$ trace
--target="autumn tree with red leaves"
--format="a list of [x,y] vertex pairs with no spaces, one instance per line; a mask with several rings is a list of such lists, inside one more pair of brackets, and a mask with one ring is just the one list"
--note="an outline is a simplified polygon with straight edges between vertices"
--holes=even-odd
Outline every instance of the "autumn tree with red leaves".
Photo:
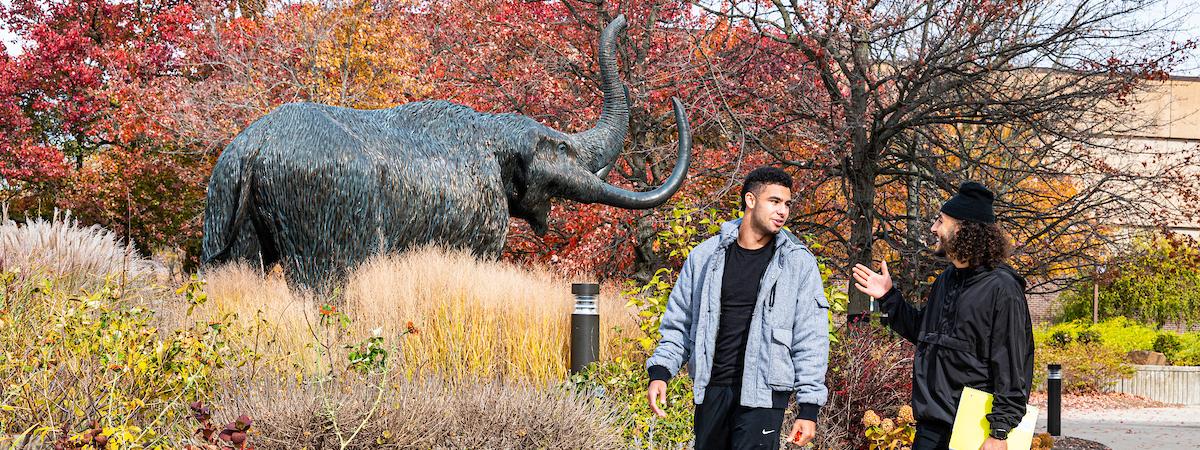
[[[1165,155],[1163,149],[1134,148],[1118,138],[1148,124],[1136,117],[1137,95],[1153,88],[1192,43],[1167,43],[1156,25],[1140,26],[1134,18],[1153,2],[1083,0],[1078,2],[965,0],[938,3],[910,0],[805,2],[699,2],[710,14],[753,27],[759,35],[784,45],[810,63],[803,68],[818,84],[806,103],[779,111],[808,127],[803,135],[824,149],[817,160],[775,144],[758,147],[792,170],[820,172],[826,181],[813,187],[812,209],[794,216],[790,223],[799,230],[813,232],[832,249],[839,268],[883,258],[902,261],[897,279],[912,294],[943,264],[926,253],[925,237],[940,204],[965,180],[978,180],[999,192],[998,212],[1017,245],[1018,269],[1040,287],[1053,290],[1057,276],[1074,276],[1097,261],[1099,247],[1120,244],[1122,233],[1104,225],[1139,216],[1149,223],[1166,205],[1165,198],[1195,198],[1197,186],[1178,167],[1196,155]],[[851,288],[850,316],[866,312],[868,297]],[[1114,162],[1153,153],[1145,167]]]
[[150,125],[129,118],[141,102],[157,100],[140,98],[138,86],[155,78],[171,75],[181,44],[192,38],[193,10],[189,3],[169,0],[130,3],[99,0],[34,1],[16,0],[2,12],[3,26],[20,38],[20,54],[5,57],[0,66],[0,143],[6,149],[0,156],[0,193],[14,215],[46,216],[56,208],[72,208],[81,220],[101,224],[129,237],[144,250],[160,245],[181,243],[177,236],[196,234],[187,224],[198,209],[197,195],[203,189],[197,182],[204,167],[191,158],[177,158]]

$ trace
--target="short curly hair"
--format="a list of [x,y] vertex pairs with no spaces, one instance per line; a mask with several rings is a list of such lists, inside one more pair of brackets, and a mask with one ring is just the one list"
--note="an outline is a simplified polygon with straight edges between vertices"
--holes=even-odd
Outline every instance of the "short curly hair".
[[971,267],[982,267],[993,268],[1005,262],[1011,254],[1012,248],[1009,238],[1003,230],[995,223],[985,223],[968,220],[961,220],[957,231],[947,244],[945,252],[948,257],[966,263]]
[[755,192],[756,194],[761,186],[771,184],[783,186],[790,190],[793,186],[793,178],[783,170],[775,167],[767,166],[762,166],[755,169],[748,174],[744,182],[740,198],[741,206],[744,211],[747,207],[745,200],[745,196],[747,192]]

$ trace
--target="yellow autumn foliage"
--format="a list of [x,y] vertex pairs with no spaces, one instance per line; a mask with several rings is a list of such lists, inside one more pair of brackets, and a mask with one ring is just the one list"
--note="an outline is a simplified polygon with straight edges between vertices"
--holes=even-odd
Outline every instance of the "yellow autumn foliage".
[[297,67],[305,69],[297,73],[298,81],[308,89],[307,95],[310,101],[338,106],[368,109],[386,108],[426,97],[433,89],[418,77],[428,44],[421,36],[408,32],[412,28],[403,25],[405,5],[389,5],[387,9],[377,7],[369,0],[319,4],[305,4],[294,6],[295,19],[286,24],[295,27],[293,35],[302,40],[300,47],[304,52]]

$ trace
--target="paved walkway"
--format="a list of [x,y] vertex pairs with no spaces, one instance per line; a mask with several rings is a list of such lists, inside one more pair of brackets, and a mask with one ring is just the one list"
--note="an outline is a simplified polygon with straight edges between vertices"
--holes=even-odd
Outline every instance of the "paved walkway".
[[[1078,410],[1065,410],[1062,419],[1062,434],[1100,442],[1116,450],[1152,449],[1157,450],[1185,450],[1200,449],[1200,405],[1187,407],[1161,408],[1117,409],[1092,411]],[[1045,432],[1046,415],[1044,410],[1040,412],[1038,431]]]

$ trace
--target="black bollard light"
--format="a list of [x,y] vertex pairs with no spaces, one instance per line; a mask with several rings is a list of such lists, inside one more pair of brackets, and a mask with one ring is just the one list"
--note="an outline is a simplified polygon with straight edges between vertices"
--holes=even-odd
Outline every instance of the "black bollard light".
[[571,327],[570,370],[572,374],[582,371],[586,366],[599,359],[599,316],[597,304],[597,300],[599,293],[599,285],[592,283],[574,283],[572,287],[572,293],[575,297],[575,307],[571,320]]
[[1060,364],[1048,364],[1047,387],[1047,432],[1054,437],[1061,436],[1061,393],[1062,373]]

